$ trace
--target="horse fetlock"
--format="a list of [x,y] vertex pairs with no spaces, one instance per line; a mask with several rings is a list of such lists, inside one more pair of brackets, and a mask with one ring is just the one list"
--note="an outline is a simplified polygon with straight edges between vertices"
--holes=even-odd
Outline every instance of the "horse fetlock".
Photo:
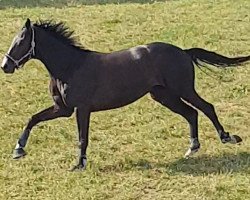
[[86,156],[82,157],[81,156],[79,164],[83,166],[84,168],[85,169],[87,165],[87,160]]
[[219,136],[221,140],[222,143],[226,143],[232,140],[231,139],[231,138],[228,132],[221,131],[220,133],[219,131]]
[[198,138],[191,138],[190,141],[191,145],[190,143],[190,148],[191,150],[195,150],[200,148],[200,144]]
[[17,143],[16,149],[19,148],[24,148],[26,146],[30,133],[30,129],[25,129]]
[[87,164],[87,160],[86,156],[82,156],[84,157],[80,157],[79,162],[76,166],[75,166],[69,171],[82,171],[86,169]]
[[17,148],[19,149],[14,149],[13,154],[13,159],[18,159],[25,156],[26,154],[26,153],[23,148]]
[[200,148],[200,144],[198,140],[198,138],[191,138],[191,143],[190,147],[185,154],[184,157],[187,158],[193,155],[197,152],[198,152],[198,151]]

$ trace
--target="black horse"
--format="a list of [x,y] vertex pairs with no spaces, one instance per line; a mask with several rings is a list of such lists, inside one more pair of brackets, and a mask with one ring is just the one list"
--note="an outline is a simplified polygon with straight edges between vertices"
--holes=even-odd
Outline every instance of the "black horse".
[[50,91],[54,101],[54,105],[32,116],[16,145],[13,157],[20,158],[26,154],[24,150],[31,130],[34,126],[40,122],[54,119],[60,117],[70,117],[75,109],[79,135],[80,149],[79,163],[72,169],[84,169],[86,166],[86,151],[88,144],[88,134],[90,116],[91,112],[111,109],[120,107],[132,103],[149,92],[153,99],[174,112],[179,114],[187,120],[190,126],[191,145],[185,156],[190,156],[200,148],[200,144],[198,138],[198,123],[197,119],[198,115],[196,108],[200,110],[211,120],[217,131],[220,139],[224,143],[237,143],[242,141],[240,137],[235,135],[231,136],[226,132],[219,121],[212,104],[208,103],[197,94],[194,87],[194,64],[201,66],[206,63],[219,67],[235,66],[246,61],[250,60],[250,56],[244,57],[228,58],[213,52],[198,48],[188,49],[184,50],[172,45],[158,42],[139,46],[124,50],[111,53],[104,53],[96,52],[85,49],[76,43],[72,36],[72,32],[63,23],[39,22],[32,24],[28,18],[25,25],[14,39],[8,52],[5,56],[2,63],[2,68],[5,73],[13,73],[32,58],[40,60],[46,66],[51,78],[50,87]]

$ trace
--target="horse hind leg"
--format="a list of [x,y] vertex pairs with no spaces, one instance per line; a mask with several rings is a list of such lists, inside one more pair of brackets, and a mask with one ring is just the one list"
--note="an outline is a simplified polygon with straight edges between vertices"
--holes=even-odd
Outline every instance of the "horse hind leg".
[[230,143],[234,144],[239,143],[243,140],[238,136],[236,135],[231,135],[227,132],[225,132],[223,127],[221,123],[219,121],[217,116],[213,105],[209,103],[199,96],[195,90],[193,89],[194,90],[190,91],[183,96],[182,98],[186,101],[191,104],[195,107],[203,112],[211,121],[216,129],[222,143]]
[[190,146],[188,150],[185,155],[185,157],[188,157],[192,155],[198,151],[200,147],[200,145],[198,137],[198,112],[193,108],[182,101],[180,97],[176,95],[168,88],[157,86],[155,87],[154,87],[150,93],[153,99],[158,102],[162,104],[164,106],[168,108],[172,111],[180,115],[186,119],[188,121],[190,129]]

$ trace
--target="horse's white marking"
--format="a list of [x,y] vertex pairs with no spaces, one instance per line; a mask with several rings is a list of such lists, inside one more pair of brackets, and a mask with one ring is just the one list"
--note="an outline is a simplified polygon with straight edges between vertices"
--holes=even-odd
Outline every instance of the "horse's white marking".
[[15,147],[15,150],[22,148],[19,144],[18,141]]
[[7,50],[7,54],[9,54],[14,45],[15,44],[17,39],[18,39],[18,35],[16,35],[13,39],[8,51]]
[[186,158],[186,159],[190,157],[196,153],[196,151],[197,153],[199,149],[191,150],[190,147],[186,153],[185,152],[184,158]]
[[[18,37],[19,36],[15,36],[14,39],[13,39],[11,44],[7,52],[7,54],[10,54],[10,52],[14,45]],[[2,62],[1,67],[2,68],[3,68],[7,62],[8,60],[7,56],[5,54]]]
[[150,50],[147,45],[138,45],[140,46],[133,47],[129,49],[130,52],[133,58],[133,59],[137,60],[141,58],[142,56],[142,52],[139,50],[146,49],[148,53],[149,51],[150,53]]
[[7,57],[5,55],[4,57],[1,65],[1,69],[2,68],[6,65],[7,61]]

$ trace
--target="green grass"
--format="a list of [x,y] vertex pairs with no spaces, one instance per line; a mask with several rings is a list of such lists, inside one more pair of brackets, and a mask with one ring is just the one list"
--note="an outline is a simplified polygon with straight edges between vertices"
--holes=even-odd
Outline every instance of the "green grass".
[[[199,119],[199,128],[202,148],[195,158],[186,160],[182,158],[189,145],[188,126],[184,120],[153,101],[147,96],[128,106],[110,111],[95,113],[91,116],[90,141],[88,152],[88,166],[86,172],[72,173],[67,171],[77,160],[77,147],[75,117],[68,119],[60,119],[41,124],[34,129],[26,149],[28,153],[26,158],[16,161],[11,158],[17,138],[31,115],[52,104],[48,89],[49,76],[42,64],[37,61],[31,61],[13,75],[0,74],[0,125],[0,155],[0,199],[36,199],[83,199],[104,200],[108,199],[121,200],[138,199],[143,200],[188,199],[233,199],[250,199],[250,136],[249,132],[250,104],[250,65],[233,69],[222,70],[213,68],[214,73],[207,71],[211,77],[196,69],[196,88],[201,95],[215,106],[220,119],[228,131],[239,134],[245,140],[241,146],[225,145],[221,144],[210,121],[201,113]],[[36,1],[26,0],[21,3],[17,1],[0,0],[0,57],[7,51],[12,39],[28,17],[33,20],[46,19],[63,20],[75,33],[81,43],[90,49],[107,52],[156,41],[168,42],[184,48],[200,47],[216,51],[228,56],[247,55],[250,51],[250,2],[246,0],[192,0],[157,2],[145,1],[138,3],[111,4],[115,1]],[[87,6],[85,2],[93,2],[97,4]]]
[[[17,0],[0,0],[0,8],[17,7],[17,8],[28,7],[37,7],[35,6],[43,7],[65,7],[65,5],[69,6],[86,5],[95,5],[99,4],[100,5],[111,4],[115,4],[140,3],[138,4],[153,3],[157,1],[153,0],[23,0],[21,1]],[[164,0],[159,0],[156,2],[164,2]],[[168,0],[171,1],[175,1],[173,0]]]

